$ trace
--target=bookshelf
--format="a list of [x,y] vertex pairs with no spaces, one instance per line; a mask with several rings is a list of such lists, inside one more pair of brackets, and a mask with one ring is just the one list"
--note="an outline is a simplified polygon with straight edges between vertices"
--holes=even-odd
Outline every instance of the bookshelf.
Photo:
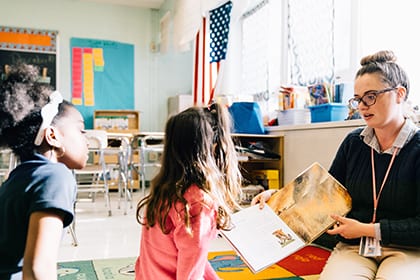
[[140,112],[135,110],[94,110],[94,123],[93,125],[94,129],[102,129],[112,133],[138,133],[140,129]]
[[[94,129],[99,129],[107,131],[108,135],[108,144],[110,152],[106,152],[104,157],[107,164],[115,166],[114,170],[119,170],[120,167],[119,156],[118,152],[114,152],[120,147],[123,149],[127,149],[133,135],[139,133],[140,125],[140,112],[136,110],[94,110],[94,123],[93,125]],[[111,184],[110,189],[114,190],[118,188],[118,184],[115,173],[114,174],[111,179]],[[134,190],[139,188],[138,176],[134,173],[133,176],[132,181]],[[133,160],[137,161],[139,156],[137,151],[133,151]],[[129,159],[125,159],[127,162]],[[127,181],[130,178],[126,178]]]
[[[278,172],[278,188],[283,187],[283,147],[284,139],[282,135],[254,134],[232,134],[234,141],[237,146],[246,148],[252,145],[261,146],[278,155],[280,155],[280,158],[269,158],[257,156],[253,156],[248,153],[240,151],[239,156],[240,166],[245,183],[255,183],[255,174],[263,172],[269,174],[274,170]],[[268,178],[268,180],[273,180],[273,178]]]

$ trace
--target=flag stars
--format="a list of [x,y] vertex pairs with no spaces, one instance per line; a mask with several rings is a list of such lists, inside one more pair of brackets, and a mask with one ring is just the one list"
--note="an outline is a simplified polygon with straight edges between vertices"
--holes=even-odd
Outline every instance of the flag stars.
[[217,62],[226,58],[226,54],[227,48],[228,38],[230,19],[230,14],[232,7],[232,2],[230,1],[225,4],[211,11],[210,12],[210,49],[211,47],[210,56],[211,62]]

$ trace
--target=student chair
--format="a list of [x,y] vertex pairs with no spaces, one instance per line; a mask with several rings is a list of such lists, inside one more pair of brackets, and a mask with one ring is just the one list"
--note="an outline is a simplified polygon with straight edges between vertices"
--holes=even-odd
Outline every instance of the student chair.
[[99,191],[104,194],[105,202],[108,212],[108,216],[112,215],[109,192],[109,182],[108,178],[110,172],[105,161],[105,154],[108,144],[108,139],[107,132],[103,130],[86,130],[86,136],[88,140],[89,150],[90,156],[87,164],[85,168],[78,170],[74,170],[77,183],[77,202],[85,200],[95,201],[96,195]]
[[128,207],[132,208],[132,193],[133,189],[129,166],[129,160],[131,157],[131,149],[129,137],[123,133],[108,133],[108,147],[106,151],[107,154],[114,155],[116,159],[114,157],[113,163],[108,163],[108,167],[109,166],[116,172],[116,176],[118,189],[118,209],[122,208],[121,207],[121,202],[123,198],[124,204],[124,214],[127,214]]
[[[163,141],[164,135],[160,133],[154,133],[150,134],[142,134],[136,135],[132,138],[131,143],[132,154],[131,155],[131,160],[129,161],[129,165],[131,172],[138,175],[142,192],[142,196],[145,196],[146,183],[147,175],[150,174],[157,173],[157,172],[161,166],[160,156],[163,152]],[[133,156],[135,150],[139,156],[137,163]]]

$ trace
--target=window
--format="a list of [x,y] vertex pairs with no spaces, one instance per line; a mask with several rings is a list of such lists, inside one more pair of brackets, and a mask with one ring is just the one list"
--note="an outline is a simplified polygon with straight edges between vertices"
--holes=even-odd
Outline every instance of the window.
[[343,1],[325,0],[299,0],[277,1],[262,0],[253,1],[254,5],[242,16],[242,85],[241,94],[249,94],[258,96],[277,92],[280,86],[285,84],[308,85],[321,81],[328,82],[333,82],[337,75],[347,74],[350,63],[350,49],[351,23],[349,9],[352,0]]
[[289,74],[290,82],[295,85],[307,86],[313,84],[325,82],[330,83],[334,81],[335,77],[334,29],[335,17],[334,0],[320,0],[316,1],[308,0],[288,0],[288,18],[287,22],[288,34],[288,54]]
[[280,14],[283,1],[264,0],[260,1],[251,1],[253,4],[249,10],[242,16],[242,40],[241,44],[242,48],[241,55],[241,84],[240,95],[253,96],[253,100],[262,104],[262,111],[274,111],[277,107],[278,102],[277,99],[281,78],[281,67],[282,17]]
[[332,82],[338,80],[345,82],[352,82],[362,57],[380,50],[388,49],[394,51],[398,59],[398,63],[407,71],[411,84],[409,99],[416,105],[420,105],[420,85],[416,78],[420,73],[416,56],[420,44],[408,30],[420,24],[416,1],[404,0],[397,2],[390,0],[317,0],[289,0],[285,1],[271,0],[253,0],[249,10],[242,18],[242,73],[240,94],[254,95],[256,100],[263,100],[262,96],[272,95],[277,92],[280,85],[289,84],[310,84],[320,80]]
[[407,73],[410,79],[410,88],[409,99],[416,105],[420,105],[420,85],[417,77],[420,76],[419,59],[418,51],[420,44],[413,29],[420,24],[420,18],[418,14],[418,5],[416,1],[403,0],[399,1],[385,0],[365,0],[360,2],[359,11],[360,29],[358,38],[360,43],[360,50],[358,54],[358,58],[355,63],[358,68],[360,59],[364,56],[378,51],[387,49],[393,51],[397,57],[397,61],[404,69]]

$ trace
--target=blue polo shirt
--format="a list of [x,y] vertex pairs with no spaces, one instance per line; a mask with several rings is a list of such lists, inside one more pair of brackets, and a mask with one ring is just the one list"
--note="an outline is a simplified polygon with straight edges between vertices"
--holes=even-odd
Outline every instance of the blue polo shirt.
[[53,211],[64,215],[64,228],[72,222],[74,214],[74,205],[76,197],[76,181],[71,171],[63,163],[53,163],[43,156],[35,153],[34,157],[21,163],[12,171],[7,179],[0,188],[0,279],[8,279],[8,275],[22,270],[21,263],[23,258],[30,216],[33,212],[46,210]]

